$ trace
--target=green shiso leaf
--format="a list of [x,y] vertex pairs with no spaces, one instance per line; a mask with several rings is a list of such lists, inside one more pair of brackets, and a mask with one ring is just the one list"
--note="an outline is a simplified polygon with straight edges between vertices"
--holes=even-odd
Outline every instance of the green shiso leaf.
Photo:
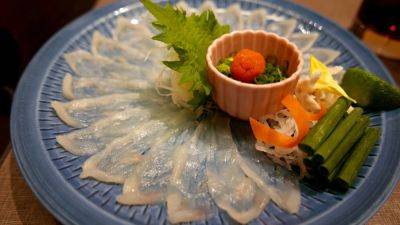
[[168,2],[165,7],[154,3],[149,0],[140,0],[145,7],[155,18],[153,26],[161,32],[152,39],[165,43],[169,47],[173,48],[179,56],[179,60],[171,62],[169,61],[162,62],[169,68],[180,73],[181,77],[180,84],[190,83],[191,87],[190,90],[193,95],[193,99],[188,102],[195,109],[202,105],[211,93],[211,87],[206,78],[206,53],[209,46],[215,39],[230,31],[229,25],[220,25],[212,11],[206,11],[198,15],[194,14],[187,16],[185,11],[178,9],[174,9]]

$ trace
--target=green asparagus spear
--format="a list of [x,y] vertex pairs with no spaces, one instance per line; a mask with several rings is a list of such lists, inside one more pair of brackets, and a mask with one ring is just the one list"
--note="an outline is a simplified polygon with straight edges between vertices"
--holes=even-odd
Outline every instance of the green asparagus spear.
[[329,158],[319,167],[319,171],[321,175],[327,176],[332,173],[333,170],[338,166],[340,162],[343,158],[349,151],[351,148],[359,139],[363,134],[366,127],[368,126],[369,122],[369,118],[366,116],[361,116],[357,121],[356,123],[351,129],[346,136],[336,148]]
[[362,108],[357,107],[345,118],[339,122],[339,123],[333,131],[329,136],[327,140],[318,148],[313,156],[313,158],[314,164],[318,165],[323,163],[332,153],[335,149],[340,143],[347,134],[358,119],[362,114],[363,112]]
[[328,177],[329,183],[330,181],[331,183],[339,172],[341,167],[340,165],[338,166],[333,170],[331,174],[328,175]]
[[380,130],[376,128],[367,128],[365,132],[359,142],[354,146],[350,156],[346,161],[338,174],[331,184],[336,189],[343,192],[347,190],[353,183],[357,175],[360,168],[367,157],[372,148],[375,143],[379,138],[380,134]]
[[351,152],[347,153],[345,157],[343,158],[339,164],[328,176],[329,183],[333,183],[332,182],[336,177],[339,173],[342,167],[349,157],[350,153]]
[[313,154],[318,147],[323,143],[336,126],[340,120],[346,112],[350,105],[350,101],[341,96],[329,110],[325,116],[311,129],[307,135],[299,145],[301,150],[310,154]]

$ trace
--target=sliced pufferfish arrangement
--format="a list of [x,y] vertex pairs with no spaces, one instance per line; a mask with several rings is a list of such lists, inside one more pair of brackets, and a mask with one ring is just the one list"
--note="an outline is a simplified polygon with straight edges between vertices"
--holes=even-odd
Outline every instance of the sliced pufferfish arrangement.
[[[300,206],[300,192],[297,178],[284,168],[277,167],[260,152],[248,150],[254,148],[254,143],[248,134],[232,134],[230,117],[219,113],[199,123],[191,111],[176,107],[168,97],[160,96],[154,88],[159,75],[165,68],[160,62],[170,54],[166,47],[151,39],[154,34],[150,24],[152,19],[149,13],[143,13],[139,19],[140,23],[133,23],[126,18],[118,18],[112,37],[107,37],[96,31],[93,35],[90,52],[83,50],[79,50],[65,54],[65,58],[73,73],[65,75],[62,85],[62,92],[67,102],[53,101],[52,106],[60,119],[69,126],[78,128],[69,133],[57,136],[57,142],[67,151],[75,155],[90,156],[82,166],[81,178],[92,178],[99,181],[124,185],[122,192],[117,198],[118,203],[132,205],[155,204],[166,202],[169,222],[174,223],[201,220],[213,217],[219,208],[227,212],[232,218],[241,223],[246,223],[259,216],[270,200],[289,213],[297,213]],[[286,37],[297,45],[306,59],[312,54],[325,63],[330,63],[340,54],[336,51],[324,48],[312,48],[313,44],[318,38],[318,33],[295,33],[296,21],[272,14],[267,16],[266,10],[242,11],[239,5],[235,4],[226,9],[220,9],[207,0],[199,10],[213,9],[219,21],[231,25],[233,30],[248,29],[263,29]],[[196,13],[195,9],[188,7],[183,1],[175,5],[191,13]],[[308,65],[303,66],[307,71]]]

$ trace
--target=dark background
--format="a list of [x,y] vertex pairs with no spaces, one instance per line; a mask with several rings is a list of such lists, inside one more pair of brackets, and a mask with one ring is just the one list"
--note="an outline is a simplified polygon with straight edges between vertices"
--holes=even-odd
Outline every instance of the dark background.
[[9,116],[12,96],[20,76],[26,66],[37,51],[49,37],[63,26],[92,8],[96,2],[95,0],[8,0],[0,2],[0,157],[3,150],[9,142]]

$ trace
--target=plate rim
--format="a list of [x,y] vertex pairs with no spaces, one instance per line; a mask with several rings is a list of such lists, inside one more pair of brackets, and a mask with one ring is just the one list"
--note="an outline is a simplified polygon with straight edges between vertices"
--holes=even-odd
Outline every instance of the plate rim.
[[[57,179],[66,182],[63,176],[56,176],[53,181],[45,180],[45,186],[39,184],[44,179],[37,179],[46,175],[53,174],[61,175],[58,169],[54,167],[50,170],[45,168],[41,168],[30,165],[29,158],[36,158],[41,155],[29,155],[27,149],[31,148],[36,150],[49,160],[50,158],[37,133],[34,132],[39,131],[37,117],[37,111],[27,114],[29,109],[36,108],[37,101],[32,102],[26,101],[33,97],[32,90],[37,98],[40,93],[41,85],[45,76],[35,79],[35,75],[40,74],[46,74],[48,69],[42,67],[43,61],[49,64],[54,60],[54,56],[59,54],[64,48],[53,48],[56,46],[63,46],[78,33],[97,20],[102,18],[112,12],[121,8],[129,6],[135,8],[139,6],[140,2],[134,3],[128,0],[122,0],[84,14],[67,25],[50,38],[39,50],[26,68],[19,82],[12,106],[10,127],[13,150],[19,168],[25,180],[35,195],[40,201],[58,220],[64,224],[84,224],[89,223],[83,219],[90,215],[81,212],[77,206],[72,203],[69,209],[60,203],[63,203],[61,198],[56,194],[50,194],[46,192],[52,189],[51,183],[57,183]],[[350,45],[356,48],[359,55],[364,55],[363,63],[367,65],[374,65],[373,70],[379,70],[381,75],[392,83],[395,81],[380,60],[359,40],[352,34],[334,22],[309,9],[286,0],[266,0],[258,1],[246,0],[257,4],[270,3],[286,8],[299,14],[302,13],[306,14],[306,18],[315,21],[329,31],[328,33],[334,37],[340,37],[340,42],[347,47]],[[380,191],[382,192],[371,207],[352,221],[354,224],[365,223],[380,207],[388,198],[399,180],[400,176],[400,164],[398,164],[394,173],[388,184]],[[117,222],[120,224],[132,224],[132,223],[103,211],[99,214],[96,210],[90,209],[92,215],[89,224],[97,221],[97,224],[113,224]],[[79,194],[72,197],[71,194],[77,191],[68,184],[62,191],[67,193],[70,197],[86,200],[82,202],[85,207],[93,208],[98,208],[98,206],[91,202],[85,197]],[[384,112],[382,115],[384,121],[393,117],[395,112]],[[322,219],[324,212],[306,222],[308,224]],[[22,129],[26,127],[30,127],[35,129]],[[349,48],[353,54],[355,50]],[[329,221],[320,221],[322,222],[329,223]],[[353,57],[358,57],[354,53]]]
[[[30,79],[37,74],[45,74],[48,68],[44,68],[38,63],[42,60],[49,64],[55,59],[49,57],[53,57],[59,54],[64,48],[53,48],[59,46],[65,47],[66,43],[73,38],[80,32],[89,26],[94,22],[119,9],[127,6],[136,7],[141,3],[138,2],[133,4],[128,0],[122,0],[90,11],[73,20],[58,31],[44,44],[34,56],[24,71],[18,83],[12,104],[11,113],[10,128],[12,148],[20,171],[28,185],[35,195],[46,209],[58,220],[63,224],[121,224],[128,225],[132,223],[115,216],[110,215],[100,210],[100,214],[95,211],[91,210],[91,216],[81,210],[77,209],[76,205],[72,205],[68,208],[74,212],[66,211],[67,207],[62,205],[62,199],[56,194],[47,192],[51,187],[43,186],[37,182],[43,181],[37,177],[44,177],[50,173],[57,175],[53,177],[56,180],[45,180],[47,185],[50,183],[57,184],[57,181],[66,182],[56,167],[46,168],[41,168],[40,175],[34,166],[28,166],[28,161],[26,153],[21,149],[41,149],[37,152],[43,154],[50,163],[50,158],[40,140],[36,111],[27,115],[23,113],[30,109],[31,107],[36,108],[36,103],[29,102],[16,101],[16,99],[25,100],[27,92],[20,91],[24,89],[34,89],[35,96],[39,97],[40,89],[35,90],[36,85],[40,85],[43,81],[45,77],[44,75],[38,79]],[[72,195],[76,190],[69,186],[65,188],[70,190],[62,190],[67,196],[76,199],[82,199],[85,206],[92,208],[99,207],[80,194]],[[35,135],[28,133],[32,130],[18,129],[25,127],[20,125],[21,120],[26,121],[39,133]],[[92,220],[88,222],[85,218],[89,216]],[[21,119],[21,115],[25,116]]]

